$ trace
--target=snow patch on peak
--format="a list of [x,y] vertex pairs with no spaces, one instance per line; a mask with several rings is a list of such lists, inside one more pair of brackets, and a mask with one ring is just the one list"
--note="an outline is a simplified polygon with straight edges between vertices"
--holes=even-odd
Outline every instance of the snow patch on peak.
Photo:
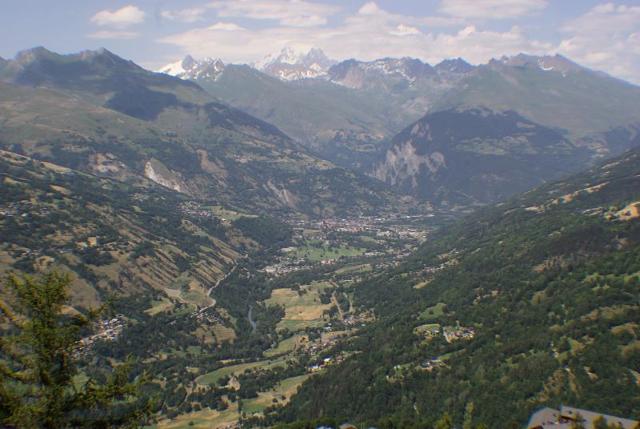
[[287,81],[321,77],[325,76],[328,70],[335,62],[326,57],[323,51],[317,48],[313,48],[306,52],[296,51],[293,47],[287,46],[282,49],[278,55],[271,54],[266,56],[261,60],[253,64],[253,67],[268,74],[283,80]]
[[554,55],[535,56],[524,54],[520,54],[513,56],[504,56],[497,60],[491,60],[488,65],[499,66],[506,66],[532,68],[544,71],[551,71],[561,73],[564,77],[569,73],[576,72],[584,69],[583,67],[558,54]]
[[543,58],[540,58],[538,61],[538,67],[544,71],[553,71],[555,67],[551,66],[545,66],[545,62]]
[[196,60],[188,54],[184,59],[166,65],[157,71],[159,72],[184,79],[196,80],[201,79],[210,79],[217,80],[224,70],[226,65],[220,59],[208,58],[208,57],[201,60]]

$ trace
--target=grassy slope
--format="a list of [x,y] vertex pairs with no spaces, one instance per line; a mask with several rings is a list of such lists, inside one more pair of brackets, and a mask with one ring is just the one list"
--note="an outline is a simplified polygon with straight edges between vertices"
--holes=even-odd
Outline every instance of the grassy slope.
[[205,219],[186,216],[181,213],[180,204],[188,200],[183,196],[160,189],[130,185],[98,177],[2,151],[0,155],[0,169],[1,179],[0,206],[7,214],[0,219],[3,242],[0,248],[2,270],[15,269],[28,271],[56,267],[74,272],[76,278],[73,290],[77,303],[86,306],[95,304],[116,290],[126,293],[140,292],[148,288],[166,292],[179,301],[202,305],[210,303],[205,290],[224,275],[229,266],[241,256],[237,248],[241,242],[249,243],[239,232],[226,227],[216,218]]
[[640,107],[636,100],[640,97],[640,88],[590,71],[571,72],[565,78],[561,73],[547,72],[537,68],[519,67],[496,67],[482,66],[462,85],[449,93],[437,103],[437,108],[462,105],[475,106],[484,106],[498,110],[515,110],[532,121],[548,126],[569,130],[575,138],[594,132],[602,132],[614,127],[640,121]]

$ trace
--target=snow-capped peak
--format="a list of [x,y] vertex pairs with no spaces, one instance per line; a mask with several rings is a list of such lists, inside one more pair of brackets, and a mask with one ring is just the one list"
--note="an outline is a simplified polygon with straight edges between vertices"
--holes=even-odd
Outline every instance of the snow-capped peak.
[[201,60],[196,60],[188,54],[184,59],[167,65],[158,70],[158,72],[167,74],[185,79],[197,80],[198,79],[216,79],[223,73],[225,66],[221,59],[205,58]]
[[288,46],[282,49],[278,55],[271,54],[266,56],[261,60],[253,64],[253,67],[266,73],[283,80],[296,80],[308,78],[313,78],[325,76],[328,70],[335,62],[326,57],[322,50],[315,48],[311,48],[307,53],[298,51]]
[[551,71],[558,72],[565,76],[569,73],[582,70],[582,67],[568,59],[558,54],[554,55],[535,56],[524,54],[520,54],[513,56],[504,56],[497,60],[491,60],[488,65],[503,65],[521,67],[535,68],[544,71]]

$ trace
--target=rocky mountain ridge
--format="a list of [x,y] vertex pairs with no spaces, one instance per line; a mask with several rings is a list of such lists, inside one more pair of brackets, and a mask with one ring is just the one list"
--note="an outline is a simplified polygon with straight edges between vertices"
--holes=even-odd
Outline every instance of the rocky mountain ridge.
[[[4,94],[0,104],[0,115],[5,119],[0,134],[2,148],[72,168],[130,182],[149,179],[160,185],[197,198],[214,199],[221,203],[234,205],[256,212],[277,207],[289,212],[326,213],[333,210],[359,211],[363,208],[353,196],[359,194],[372,211],[381,199],[396,198],[383,184],[359,174],[339,168],[333,164],[312,154],[274,126],[220,102],[191,81],[148,71],[105,50],[60,56],[41,47],[20,54],[0,70],[0,91]],[[320,204],[315,188],[328,189],[323,195],[332,200]]]

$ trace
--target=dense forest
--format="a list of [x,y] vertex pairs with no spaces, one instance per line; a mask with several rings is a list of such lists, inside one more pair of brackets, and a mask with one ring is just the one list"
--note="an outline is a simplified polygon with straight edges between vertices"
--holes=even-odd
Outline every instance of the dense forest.
[[[522,427],[532,410],[544,405],[557,406],[562,403],[622,416],[638,417],[640,394],[637,371],[640,366],[640,332],[637,322],[640,300],[640,226],[635,220],[640,176],[638,151],[562,182],[548,185],[502,204],[485,209],[436,233],[405,265],[357,286],[356,297],[359,306],[374,308],[377,320],[347,347],[357,352],[349,360],[305,384],[292,402],[278,417],[289,420],[329,417],[378,425],[391,419],[400,428],[405,422],[428,421],[445,412],[461,423],[466,403],[480,404],[474,418],[495,428]],[[425,339],[419,327],[434,325],[444,333],[448,325],[473,334],[452,342],[437,334]]]

